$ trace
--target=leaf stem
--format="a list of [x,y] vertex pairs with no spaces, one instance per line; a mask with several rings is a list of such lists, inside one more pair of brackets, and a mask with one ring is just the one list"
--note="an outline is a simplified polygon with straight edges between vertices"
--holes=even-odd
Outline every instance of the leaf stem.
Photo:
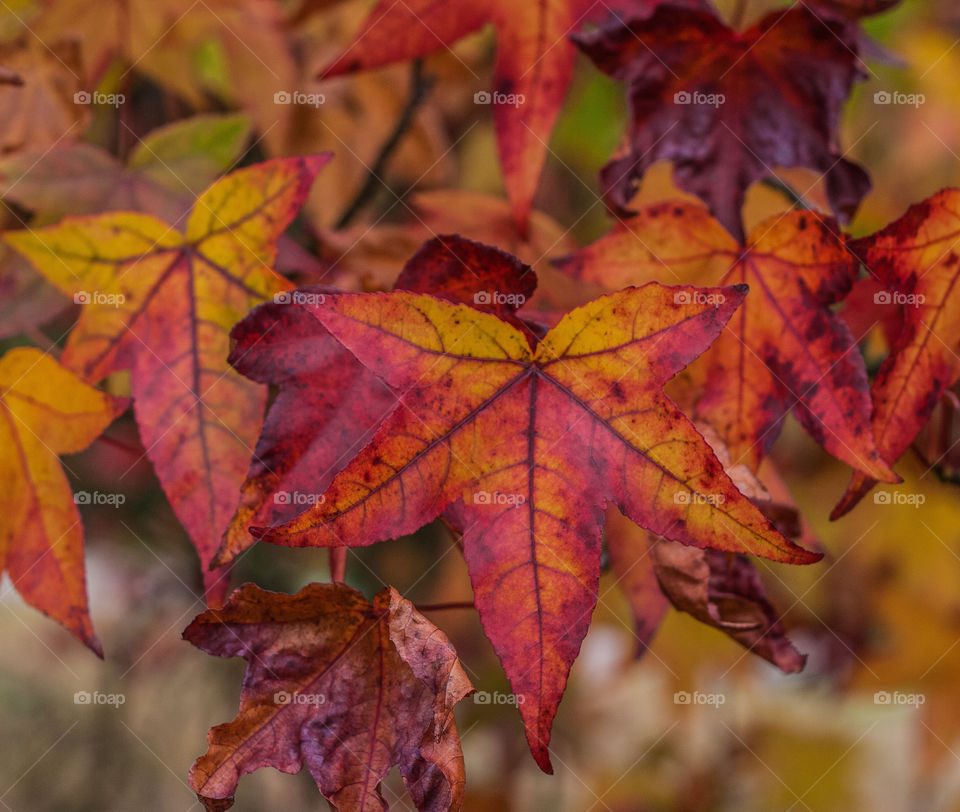
[[383,145],[368,174],[365,182],[337,222],[335,228],[339,230],[347,226],[359,211],[366,205],[376,192],[379,184],[382,183],[381,176],[390,157],[400,142],[413,120],[414,114],[433,84],[432,78],[423,74],[422,59],[416,59],[412,64],[410,82],[410,95],[407,103],[400,115],[392,132]]
[[418,612],[451,610],[458,609],[470,609],[474,608],[474,602],[450,602],[446,603],[415,605]]
[[345,583],[345,573],[347,552],[347,548],[343,547],[330,547],[328,551],[329,555],[329,564],[331,581],[335,583]]
[[138,458],[144,456],[144,450],[119,439],[106,434],[101,434],[96,440],[124,451]]

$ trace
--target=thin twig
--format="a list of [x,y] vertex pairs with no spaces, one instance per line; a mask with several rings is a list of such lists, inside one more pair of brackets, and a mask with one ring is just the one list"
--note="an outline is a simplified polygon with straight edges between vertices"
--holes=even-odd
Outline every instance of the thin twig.
[[336,223],[336,229],[343,229],[375,194],[381,181],[381,176],[390,157],[400,142],[412,122],[415,112],[432,86],[432,78],[423,74],[422,60],[418,59],[412,63],[410,86],[410,96],[406,105],[399,117],[393,131],[381,148],[364,184]]
[[59,360],[61,356],[62,352],[61,348],[38,328],[35,326],[29,326],[22,333],[47,354]]
[[329,566],[332,583],[345,583],[345,575],[347,552],[347,547],[330,547],[328,551],[329,553]]
[[414,605],[418,612],[451,610],[458,609],[473,609],[475,605],[471,602],[451,602],[447,603],[443,603],[419,605]]

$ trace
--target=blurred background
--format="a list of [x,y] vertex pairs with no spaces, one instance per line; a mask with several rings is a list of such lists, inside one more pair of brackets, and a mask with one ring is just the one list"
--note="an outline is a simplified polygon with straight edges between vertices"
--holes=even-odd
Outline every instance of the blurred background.
[[[3,227],[54,221],[65,214],[141,206],[156,211],[158,194],[173,218],[190,206],[181,187],[136,159],[138,145],[157,127],[201,114],[229,119],[234,147],[218,155],[226,140],[189,148],[207,161],[185,165],[184,177],[200,178],[266,157],[332,149],[337,156],[319,178],[304,214],[281,249],[279,268],[296,280],[368,290],[388,287],[405,261],[431,232],[456,232],[502,246],[534,264],[554,303],[565,306],[583,300],[547,263],[610,229],[595,176],[620,141],[626,116],[622,90],[579,57],[574,83],[553,138],[529,237],[514,233],[503,197],[489,109],[473,104],[473,93],[488,87],[496,38],[489,28],[422,62],[423,98],[364,207],[342,223],[418,81],[408,64],[320,83],[312,78],[351,38],[371,3],[105,0],[101,3],[9,1],[0,12],[0,63],[35,79],[40,90],[0,89],[0,173],[7,206]],[[756,563],[797,647],[810,656],[804,673],[788,677],[687,615],[671,611],[646,655],[636,662],[630,611],[608,572],[601,582],[600,601],[554,727],[555,776],[542,775],[528,753],[515,707],[464,701],[457,711],[467,766],[467,810],[645,811],[690,810],[960,810],[960,504],[954,453],[927,467],[956,441],[949,414],[937,412],[937,427],[896,466],[907,490],[927,497],[921,506],[863,503],[837,523],[826,516],[847,485],[848,471],[820,450],[791,417],[762,474],[777,471],[827,555],[821,563],[805,568]],[[58,626],[22,604],[5,576],[0,593],[0,808],[22,812],[200,808],[186,782],[189,765],[205,748],[206,729],[235,716],[244,662],[212,658],[179,639],[181,631],[203,607],[198,563],[149,466],[129,414],[86,452],[64,460],[75,491],[121,492],[125,504],[83,506],[91,612],[107,657],[102,663]],[[948,0],[911,0],[865,23],[871,57],[844,115],[839,145],[870,172],[874,186],[850,228],[854,234],[873,232],[940,188],[960,184],[960,9]],[[370,597],[389,582],[417,604],[469,601],[472,593],[462,558],[447,530],[438,524],[407,538],[350,552],[347,580]],[[0,257],[0,347],[64,340],[77,311],[9,255]],[[325,552],[258,545],[238,562],[233,580],[289,592],[328,576]],[[508,691],[504,675],[472,609],[428,613],[450,637],[478,691]],[[263,770],[240,781],[236,810],[326,809],[310,777]],[[78,142],[94,146],[111,173],[104,189],[56,164],[45,183],[40,167]],[[778,190],[752,187],[745,210],[748,227],[790,204]],[[667,165],[649,172],[639,195],[645,201],[676,197]],[[119,108],[70,103],[75,92],[94,89],[127,97]],[[812,173],[785,169],[781,176],[815,202],[823,197]],[[294,90],[326,96],[319,106],[277,106],[274,93]],[[393,809],[413,809],[395,770],[383,789]],[[880,90],[922,95],[917,106],[875,104]],[[123,696],[122,704],[75,704],[83,691]],[[783,4],[747,0],[746,24]],[[865,347],[873,371],[887,350],[879,333]],[[677,702],[677,691],[723,697],[708,704]],[[153,183],[149,195],[133,183],[134,174]],[[108,385],[121,393],[126,382],[116,375]],[[725,15],[738,3],[717,3]]]

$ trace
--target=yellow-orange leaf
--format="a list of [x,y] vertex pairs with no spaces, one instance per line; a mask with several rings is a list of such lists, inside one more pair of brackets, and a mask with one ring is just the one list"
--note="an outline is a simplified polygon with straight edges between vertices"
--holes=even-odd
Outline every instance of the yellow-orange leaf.
[[0,571],[8,573],[14,587],[27,602],[62,624],[99,655],[103,654],[89,617],[83,556],[83,529],[71,490],[56,455],[79,452],[88,446],[125,407],[125,401],[110,396],[86,384],[52,358],[31,347],[11,350],[0,361]]
[[[182,232],[155,217],[128,212],[69,218],[48,228],[6,234],[7,241],[26,256],[43,275],[85,307],[63,353],[63,364],[94,383],[115,370],[130,369],[135,412],[144,446],[175,512],[188,531],[206,571],[231,516],[263,418],[265,388],[239,375],[227,363],[230,328],[255,305],[291,285],[272,270],[277,240],[298,211],[315,176],[330,155],[273,160],[240,170],[211,185],[198,199]],[[208,592],[219,582],[218,597],[226,587],[221,575],[205,575]]]
[[742,462],[755,469],[776,438],[786,414],[792,410],[808,432],[831,454],[854,468],[884,481],[898,481],[879,453],[870,429],[871,408],[866,370],[854,337],[832,306],[850,290],[858,267],[834,221],[808,211],[795,211],[758,224],[742,248],[704,208],[681,201],[653,204],[575,256],[559,263],[578,278],[615,288],[652,279],[695,285],[747,283],[751,289],[746,301],[699,364],[706,370],[706,391],[696,407],[699,414],[716,428],[736,464]]

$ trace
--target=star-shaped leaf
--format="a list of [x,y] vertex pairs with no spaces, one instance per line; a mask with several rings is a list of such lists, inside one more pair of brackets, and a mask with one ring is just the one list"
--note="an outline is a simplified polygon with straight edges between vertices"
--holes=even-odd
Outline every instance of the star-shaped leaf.
[[490,22],[497,30],[497,54],[491,92],[477,94],[477,102],[492,106],[504,181],[516,220],[524,230],[546,156],[549,137],[572,78],[575,51],[567,37],[588,21],[604,18],[612,13],[649,14],[656,0],[542,0],[522,4],[507,0],[379,0],[351,45],[320,76],[329,77],[424,56],[448,46]]
[[886,481],[898,480],[879,454],[870,429],[870,404],[866,369],[855,338],[832,306],[849,291],[859,267],[834,221],[811,212],[795,211],[759,224],[742,247],[701,207],[681,201],[651,205],[601,239],[559,264],[576,277],[612,288],[658,279],[701,285],[746,283],[751,287],[749,296],[701,362],[706,373],[706,389],[697,406],[698,413],[718,431],[735,463],[743,462],[755,469],[778,435],[785,415],[792,410],[807,430],[827,451],[856,469]]
[[[64,351],[63,363],[94,383],[114,371],[130,368],[136,418],[145,448],[172,506],[196,546],[205,573],[236,506],[236,500],[261,423],[266,395],[264,388],[239,375],[228,365],[229,329],[254,305],[291,285],[272,270],[276,241],[296,214],[314,178],[330,156],[326,155],[270,161],[240,170],[215,183],[199,197],[182,232],[152,216],[127,212],[68,218],[56,225],[32,231],[7,233],[5,239],[28,258],[45,277],[85,306]],[[223,590],[222,575],[206,573],[208,590],[217,582]]]
[[464,550],[481,619],[512,683],[533,754],[542,768],[549,771],[548,744],[552,720],[597,599],[602,518],[605,502],[614,502],[634,521],[664,537],[692,545],[756,554],[797,564],[818,559],[784,538],[736,488],[696,428],[662,392],[662,385],[708,346],[744,298],[746,286],[705,289],[712,303],[692,302],[693,288],[670,288],[655,283],[603,297],[567,314],[533,349],[525,333],[490,314],[425,295],[409,293],[332,295],[310,309],[329,331],[398,394],[400,403],[367,447],[336,476],[322,501],[286,525],[250,529],[254,535],[290,546],[364,545],[414,531],[447,509],[464,531]]

